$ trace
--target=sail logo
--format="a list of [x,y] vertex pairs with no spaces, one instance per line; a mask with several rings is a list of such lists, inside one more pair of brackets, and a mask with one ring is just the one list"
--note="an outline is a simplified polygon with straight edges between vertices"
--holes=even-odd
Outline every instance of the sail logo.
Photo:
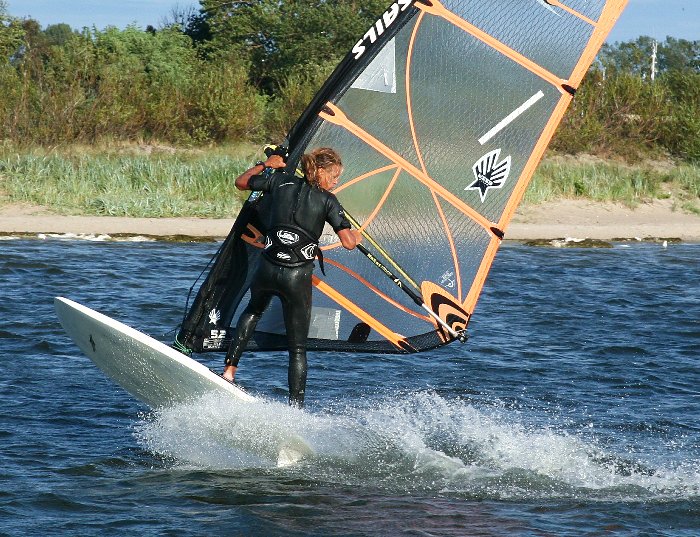
[[220,311],[216,309],[212,309],[209,313],[208,315],[210,324],[212,324],[216,326],[221,317]]
[[489,189],[499,189],[503,187],[510,173],[511,165],[511,155],[499,162],[498,160],[500,156],[501,148],[492,151],[483,156],[474,164],[472,169],[476,180],[463,190],[478,190],[482,204],[484,202]]
[[400,12],[404,11],[412,4],[414,0],[397,0],[383,14],[355,45],[352,50],[355,60],[359,59],[365,52],[367,48],[367,41],[371,44],[375,43],[378,39],[394,22],[397,18]]
[[445,271],[440,278],[440,283],[443,287],[450,288],[454,288],[455,286],[454,272],[450,271]]
[[276,233],[278,238],[283,244],[287,245],[296,244],[299,240],[299,235],[293,232],[286,230],[280,230]]

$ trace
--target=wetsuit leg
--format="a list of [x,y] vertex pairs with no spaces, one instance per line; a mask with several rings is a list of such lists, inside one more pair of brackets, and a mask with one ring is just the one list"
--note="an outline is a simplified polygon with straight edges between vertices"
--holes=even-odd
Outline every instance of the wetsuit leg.
[[270,291],[265,272],[263,263],[262,262],[251,285],[251,299],[248,305],[239,318],[236,328],[235,334],[232,340],[225,358],[225,365],[237,367],[241,356],[260,318],[270,302],[273,295]]
[[311,275],[313,271],[313,265],[284,269],[284,281],[279,282],[289,353],[288,383],[289,387],[289,401],[292,406],[303,407],[307,374],[307,367],[306,344],[310,322],[312,295]]
[[288,383],[289,387],[289,404],[298,408],[303,408],[304,404],[305,388],[307,376],[307,358],[305,349],[289,351]]
[[276,265],[262,258],[251,287],[251,300],[238,321],[235,334],[226,356],[226,365],[237,366],[240,358],[262,314],[269,304],[273,295],[278,295],[282,303],[289,353],[288,383],[290,404],[303,407],[307,372],[306,342],[310,323],[312,292],[311,277],[313,270],[313,264],[293,268]]

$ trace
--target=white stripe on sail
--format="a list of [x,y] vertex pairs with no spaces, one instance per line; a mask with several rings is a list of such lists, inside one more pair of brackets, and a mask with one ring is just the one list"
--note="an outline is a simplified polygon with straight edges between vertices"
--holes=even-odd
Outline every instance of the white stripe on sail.
[[528,99],[525,103],[515,110],[479,139],[479,143],[483,145],[491,139],[502,130],[535,104],[537,102],[544,97],[544,93],[540,91]]

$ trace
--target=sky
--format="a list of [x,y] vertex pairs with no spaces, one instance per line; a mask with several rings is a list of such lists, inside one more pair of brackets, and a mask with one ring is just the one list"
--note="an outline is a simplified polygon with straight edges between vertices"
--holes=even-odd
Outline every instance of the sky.
[[[8,0],[9,14],[20,18],[29,17],[39,21],[44,29],[48,24],[66,23],[76,29],[95,26],[100,30],[110,25],[122,28],[134,23],[143,28],[150,24],[158,28],[164,21],[172,21],[174,12],[188,11],[192,8],[198,10],[200,2],[191,0]],[[629,0],[628,6],[608,38],[609,42],[633,40],[642,35],[647,35],[663,40],[668,36],[690,40],[700,40],[700,0]]]

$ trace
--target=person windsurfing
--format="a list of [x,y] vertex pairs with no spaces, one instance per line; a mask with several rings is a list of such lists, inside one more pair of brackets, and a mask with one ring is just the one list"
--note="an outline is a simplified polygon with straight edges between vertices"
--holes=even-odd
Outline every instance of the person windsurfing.
[[265,238],[265,246],[250,286],[251,296],[250,301],[238,320],[234,335],[225,358],[224,379],[233,382],[241,356],[260,318],[274,295],[281,299],[289,353],[288,383],[290,405],[303,407],[307,372],[306,345],[311,317],[313,260],[317,255],[323,271],[323,260],[318,243],[326,221],[332,226],[344,248],[351,250],[361,241],[361,233],[352,229],[343,208],[331,190],[336,186],[343,168],[340,156],[331,148],[322,147],[302,156],[301,167],[304,174],[303,179],[283,170],[286,166],[284,159],[280,154],[273,154],[264,162],[259,162],[235,179],[237,189],[261,191],[271,198],[271,212],[270,225]]

